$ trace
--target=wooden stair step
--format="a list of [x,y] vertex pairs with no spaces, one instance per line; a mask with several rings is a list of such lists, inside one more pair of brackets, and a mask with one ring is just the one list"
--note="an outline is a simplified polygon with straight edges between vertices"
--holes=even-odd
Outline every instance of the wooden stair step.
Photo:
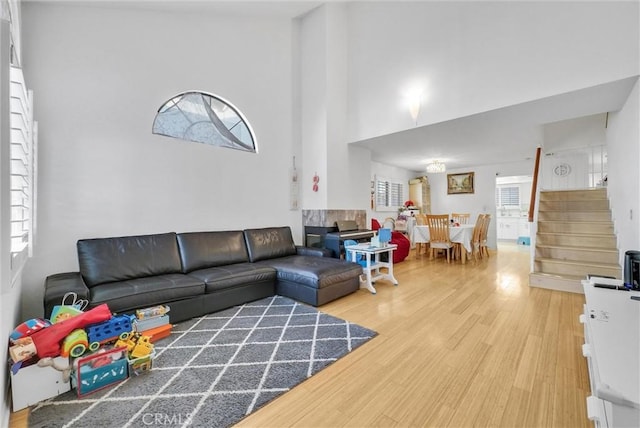
[[535,258],[534,261],[539,262],[549,263],[553,263],[577,266],[587,266],[596,268],[615,269],[620,269],[619,265],[615,263],[595,263],[589,262],[587,263],[579,261],[567,260],[561,260],[550,258]]
[[529,276],[529,284],[531,287],[535,287],[583,294],[583,288],[580,282],[587,277],[585,276],[548,274],[540,272],[532,272]]
[[620,277],[619,254],[606,188],[592,189],[541,191],[537,215],[536,247],[532,272],[529,277],[530,286],[580,293],[584,292],[580,283],[589,274]]
[[569,210],[565,209],[544,209],[540,208],[538,212],[547,213],[566,213],[568,212],[572,213],[576,212],[593,213],[599,213],[608,214],[610,213],[610,209],[590,209],[586,210],[582,209]]
[[558,225],[568,224],[595,225],[609,225],[609,224],[613,225],[613,222],[609,220],[564,220],[555,219],[551,220],[544,220],[537,222],[539,223],[560,224]]
[[582,246],[560,245],[545,244],[537,245],[538,249],[539,248],[564,249],[573,251],[598,252],[608,252],[617,254],[618,250],[614,248],[605,248]]
[[611,221],[610,210],[575,211],[547,210],[549,211],[539,210],[538,215],[538,222],[558,220],[561,221]]
[[566,260],[562,260],[546,258],[534,258],[535,271],[560,275],[579,275],[583,277],[588,274],[610,276],[619,277],[621,273],[620,266],[616,263],[600,263],[584,261]]
[[[583,246],[590,247],[596,247],[602,245],[602,248],[616,249],[616,242],[615,235],[611,234],[597,234],[575,233],[547,232],[541,232],[537,231],[537,241],[541,241],[541,245]],[[568,242],[561,244],[557,242],[564,240]]]
[[609,199],[605,189],[591,189],[589,190],[578,190],[568,191],[564,190],[552,191],[540,191],[540,201],[553,201],[576,200],[584,201]]
[[538,221],[538,231],[556,233],[584,233],[607,234],[612,234],[614,229],[613,222],[588,222],[584,221],[582,222],[560,221]]

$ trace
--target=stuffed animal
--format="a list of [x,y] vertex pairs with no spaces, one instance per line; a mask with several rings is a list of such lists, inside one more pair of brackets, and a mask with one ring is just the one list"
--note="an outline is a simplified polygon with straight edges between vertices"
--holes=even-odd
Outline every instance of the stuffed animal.
[[46,357],[41,359],[37,362],[37,366],[42,367],[47,367],[51,366],[56,370],[62,372],[63,378],[63,382],[69,382],[72,367],[70,363],[65,366],[63,366],[52,357]]

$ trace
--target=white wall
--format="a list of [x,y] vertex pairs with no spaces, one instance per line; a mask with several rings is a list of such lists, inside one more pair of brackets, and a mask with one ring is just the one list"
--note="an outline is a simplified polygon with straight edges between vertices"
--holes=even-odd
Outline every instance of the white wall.
[[517,2],[457,1],[453,2],[350,2],[349,7],[349,44],[350,58],[349,75],[350,125],[349,132],[350,142],[387,134],[413,127],[403,95],[408,88],[415,85],[424,87],[424,98],[417,125],[430,124],[571,91],[635,75],[638,71],[638,2]]
[[[35,110],[40,120],[40,154],[37,246],[24,274],[24,317],[41,316],[43,281],[48,274],[78,269],[75,242],[81,238],[179,231],[211,230],[284,225],[292,225],[297,243],[301,242],[301,211],[289,211],[288,173],[292,163],[292,22],[287,19],[178,14],[85,6],[81,3],[70,6],[23,2],[23,44],[25,75],[35,93]],[[160,105],[174,94],[191,89],[204,89],[230,100],[245,114],[257,135],[259,154],[254,154],[193,143],[150,134],[153,118]]]
[[[303,151],[301,189],[301,201],[304,209],[326,209],[328,200],[327,139],[327,109],[328,101],[327,97],[326,42],[326,8],[319,8],[301,19],[299,48],[300,52],[301,87],[300,92],[302,101],[301,112],[301,134],[300,138]],[[313,177],[317,174],[320,179],[317,192],[312,190]]]
[[[361,209],[368,204],[368,192],[370,152],[363,148],[347,146],[347,67],[348,63],[346,5],[342,3],[330,3],[317,8],[300,19],[301,23],[299,50],[301,67],[302,129],[300,138],[303,150],[302,205],[304,209]],[[317,173],[320,179],[317,192],[312,191],[313,177]]]
[[624,254],[627,250],[640,250],[640,132],[638,122],[640,115],[640,92],[639,85],[637,82],[624,107],[618,112],[610,114],[607,132],[608,168],[608,192],[614,225],[617,236],[621,267],[623,266]]

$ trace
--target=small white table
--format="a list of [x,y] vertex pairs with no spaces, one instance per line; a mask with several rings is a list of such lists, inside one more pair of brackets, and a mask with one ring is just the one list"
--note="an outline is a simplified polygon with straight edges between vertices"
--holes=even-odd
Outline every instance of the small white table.
[[[366,280],[361,282],[360,288],[367,288],[372,294],[376,294],[376,290],[372,283],[380,279],[388,279],[396,286],[398,283],[393,274],[393,252],[398,246],[394,244],[389,244],[385,246],[378,247],[374,247],[369,243],[360,243],[360,244],[349,246],[344,246],[347,253],[347,259],[356,263],[357,254],[361,254],[365,256],[366,263],[363,267],[363,271],[366,276]],[[380,254],[388,253],[388,261],[383,263],[380,259]],[[387,268],[387,273],[380,272],[380,268]]]

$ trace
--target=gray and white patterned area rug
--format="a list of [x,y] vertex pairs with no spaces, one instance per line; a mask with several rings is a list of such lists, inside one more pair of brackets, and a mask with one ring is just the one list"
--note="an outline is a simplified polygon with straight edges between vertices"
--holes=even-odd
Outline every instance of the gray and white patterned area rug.
[[29,427],[228,427],[374,337],[377,332],[323,313],[314,308],[280,296],[274,296],[181,323],[174,327],[171,336],[156,342],[156,357],[151,371],[132,377],[114,386],[78,399],[73,390],[52,399],[40,403],[30,410]]

